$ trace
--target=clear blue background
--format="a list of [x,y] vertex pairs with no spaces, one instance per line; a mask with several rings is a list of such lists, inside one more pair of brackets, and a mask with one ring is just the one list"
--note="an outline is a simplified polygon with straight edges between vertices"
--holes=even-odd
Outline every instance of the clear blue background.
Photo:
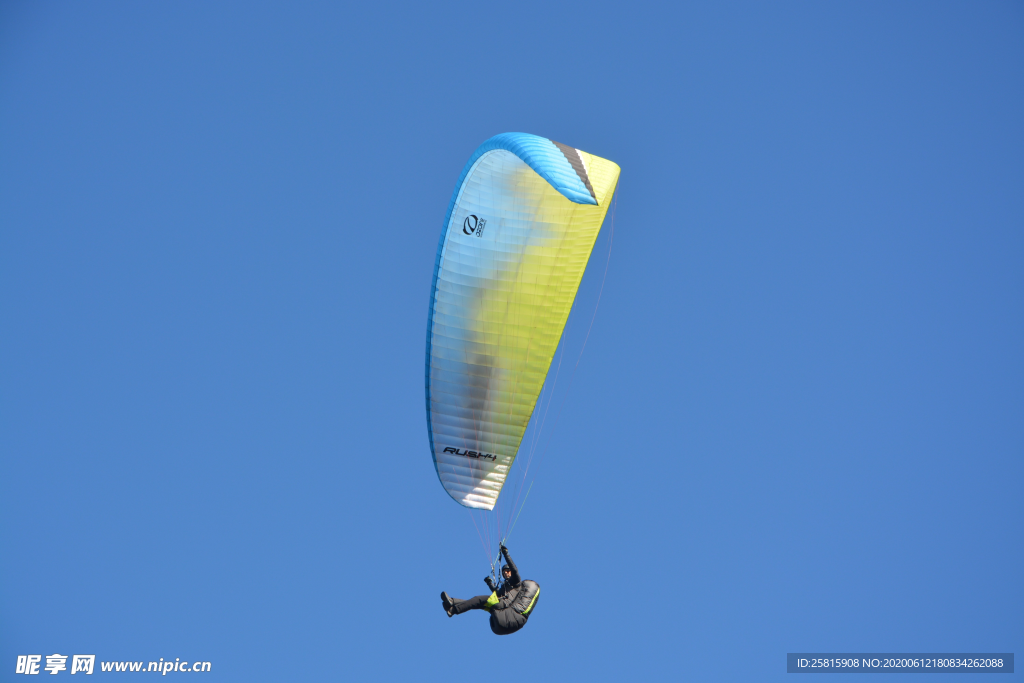
[[[0,679],[13,678],[16,654],[95,653],[99,660],[209,659],[208,680],[730,680],[782,680],[789,651],[1024,651],[1024,305],[1024,5],[1014,2],[663,4],[128,3],[3,3],[0,25]],[[423,377],[427,300],[440,223],[461,167],[480,141],[505,130],[536,133],[616,161],[623,167],[610,266],[595,324],[545,463],[510,545],[519,566],[545,590],[526,630],[498,640],[480,613],[447,620],[437,596],[481,593],[486,564],[470,520],[437,483],[426,442]],[[593,298],[606,232],[581,295]]]

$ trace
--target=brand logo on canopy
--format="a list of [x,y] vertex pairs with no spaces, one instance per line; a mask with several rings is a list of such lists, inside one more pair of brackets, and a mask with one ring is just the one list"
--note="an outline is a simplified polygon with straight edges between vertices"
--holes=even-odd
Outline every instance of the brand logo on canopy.
[[468,235],[476,234],[477,237],[481,237],[487,222],[486,219],[480,218],[476,215],[471,214],[465,218],[463,226],[463,232]]
[[451,453],[475,459],[478,459],[482,458],[491,460],[492,462],[496,460],[496,456],[492,454],[488,454],[466,449],[460,449],[452,447],[445,447],[443,453]]

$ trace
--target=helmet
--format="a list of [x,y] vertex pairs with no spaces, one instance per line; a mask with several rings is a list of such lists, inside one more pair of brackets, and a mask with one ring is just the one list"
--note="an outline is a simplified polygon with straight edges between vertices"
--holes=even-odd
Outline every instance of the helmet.
[[501,568],[501,572],[502,574],[506,571],[507,571],[511,572],[511,568],[507,565],[503,565]]

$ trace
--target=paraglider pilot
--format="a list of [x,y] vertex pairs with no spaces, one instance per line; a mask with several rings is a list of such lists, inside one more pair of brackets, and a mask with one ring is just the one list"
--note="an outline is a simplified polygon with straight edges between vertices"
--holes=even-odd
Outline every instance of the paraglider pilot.
[[493,632],[498,635],[505,635],[517,631],[523,627],[536,604],[540,591],[539,584],[530,580],[522,580],[515,564],[512,560],[506,547],[502,544],[499,548],[506,564],[501,568],[501,580],[496,586],[489,575],[484,579],[491,591],[491,595],[481,595],[465,600],[451,599],[445,591],[441,593],[442,603],[446,613],[449,617],[476,609],[490,611],[490,625]]

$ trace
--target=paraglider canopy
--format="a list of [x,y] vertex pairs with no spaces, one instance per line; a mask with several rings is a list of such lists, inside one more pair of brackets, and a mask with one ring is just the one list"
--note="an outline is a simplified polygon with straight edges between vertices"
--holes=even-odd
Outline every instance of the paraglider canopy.
[[503,487],[540,394],[620,173],[616,164],[549,139],[522,133],[507,133],[490,138],[475,151],[461,173],[447,211],[435,261],[427,334],[426,369],[426,401],[428,432],[434,465],[441,483],[452,498],[466,507],[492,511]]

